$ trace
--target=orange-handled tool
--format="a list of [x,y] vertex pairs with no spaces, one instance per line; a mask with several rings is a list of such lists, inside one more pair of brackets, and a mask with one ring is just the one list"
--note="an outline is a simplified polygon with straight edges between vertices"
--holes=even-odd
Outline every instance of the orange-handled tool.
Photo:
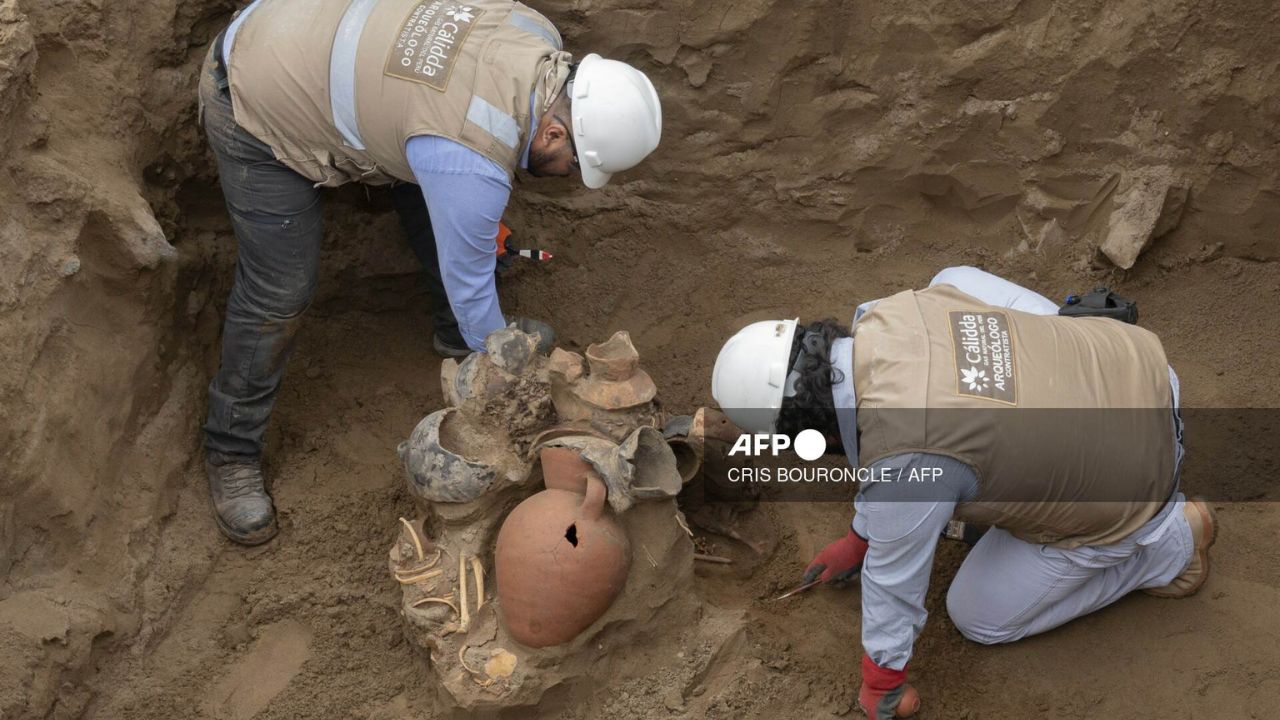
[[497,257],[502,258],[511,255],[542,261],[550,260],[554,256],[550,253],[542,250],[517,248],[509,243],[512,233],[510,229],[504,222],[499,221],[496,239],[496,251]]

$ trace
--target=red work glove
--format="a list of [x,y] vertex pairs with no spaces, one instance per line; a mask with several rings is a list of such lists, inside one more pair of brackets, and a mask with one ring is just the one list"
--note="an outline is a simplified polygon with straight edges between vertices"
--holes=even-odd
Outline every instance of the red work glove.
[[851,529],[846,536],[827,545],[815,558],[806,569],[801,583],[808,583],[820,578],[824,583],[839,584],[849,581],[859,573],[868,548],[868,541],[860,537]]
[[880,667],[864,654],[861,664],[862,683],[859,695],[859,706],[870,720],[890,720],[894,718],[910,718],[919,710],[920,700],[917,691],[906,682],[907,673],[905,665],[902,670],[894,670]]

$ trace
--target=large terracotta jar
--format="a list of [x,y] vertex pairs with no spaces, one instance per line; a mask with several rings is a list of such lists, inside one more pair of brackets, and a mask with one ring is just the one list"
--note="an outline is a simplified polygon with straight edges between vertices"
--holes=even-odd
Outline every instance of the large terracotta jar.
[[625,586],[630,563],[629,540],[606,504],[606,486],[597,473],[570,447],[543,448],[541,456],[546,489],[526,499],[509,514],[498,535],[495,556],[496,584],[503,622],[511,637],[525,646],[536,648],[556,645],[571,641],[606,612]]

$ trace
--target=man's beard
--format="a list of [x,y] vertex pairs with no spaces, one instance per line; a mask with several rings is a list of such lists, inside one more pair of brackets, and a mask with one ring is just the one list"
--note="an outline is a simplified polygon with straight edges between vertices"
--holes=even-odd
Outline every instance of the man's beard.
[[545,177],[550,175],[547,168],[555,159],[552,154],[544,150],[534,149],[531,146],[526,170],[532,175],[536,177]]

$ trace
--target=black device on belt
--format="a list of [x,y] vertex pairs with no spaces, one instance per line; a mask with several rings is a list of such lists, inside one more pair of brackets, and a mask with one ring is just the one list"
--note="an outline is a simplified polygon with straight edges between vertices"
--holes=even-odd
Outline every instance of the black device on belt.
[[1059,316],[1076,317],[1106,317],[1137,325],[1138,313],[1136,302],[1118,295],[1106,287],[1098,287],[1084,295],[1068,295],[1066,302],[1058,311]]

